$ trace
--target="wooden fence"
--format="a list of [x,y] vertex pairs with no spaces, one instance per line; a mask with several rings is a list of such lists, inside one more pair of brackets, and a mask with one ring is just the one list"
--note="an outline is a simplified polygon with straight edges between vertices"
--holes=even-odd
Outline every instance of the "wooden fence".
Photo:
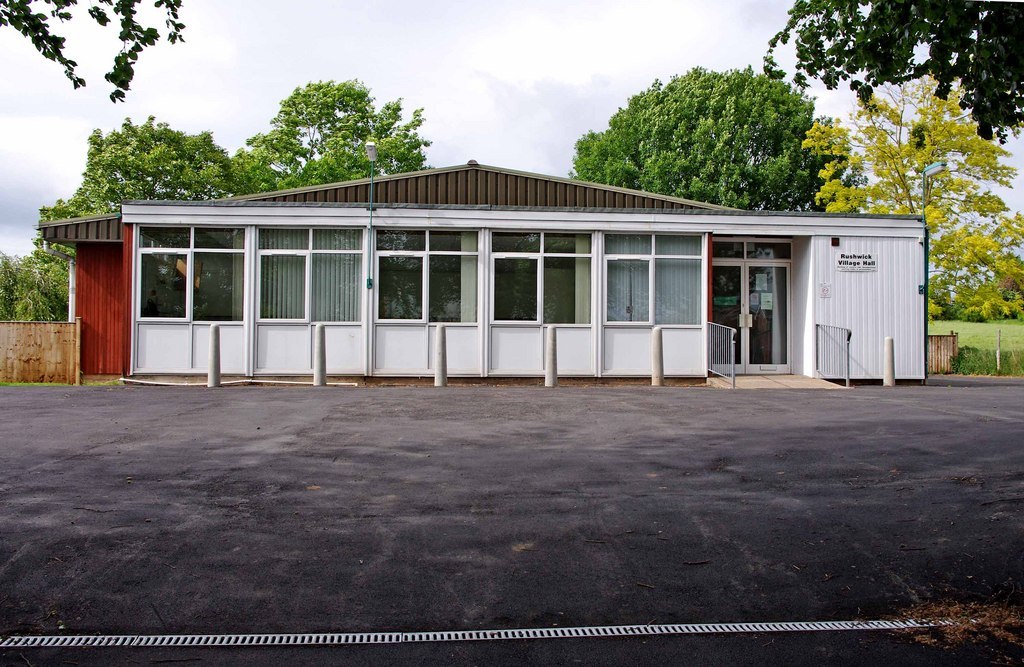
[[80,384],[81,346],[81,318],[73,322],[0,322],[0,382],[15,382]]
[[958,354],[958,335],[953,331],[948,335],[928,335],[928,374],[943,374],[952,373],[952,361]]

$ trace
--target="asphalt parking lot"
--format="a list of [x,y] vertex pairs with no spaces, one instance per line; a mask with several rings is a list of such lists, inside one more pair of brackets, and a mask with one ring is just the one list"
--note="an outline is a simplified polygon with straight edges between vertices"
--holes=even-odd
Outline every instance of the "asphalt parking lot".
[[[922,600],[1013,598],[1024,576],[1024,383],[953,381],[930,387],[860,387],[846,391],[735,391],[687,388],[602,387],[302,388],[0,387],[0,635],[75,633],[131,634],[446,630],[629,624],[847,620],[894,617]],[[167,661],[316,664],[674,663],[715,664],[985,664],[993,658],[988,646],[928,647],[890,632],[487,642],[296,649],[31,649],[0,651],[0,664],[125,664]]]

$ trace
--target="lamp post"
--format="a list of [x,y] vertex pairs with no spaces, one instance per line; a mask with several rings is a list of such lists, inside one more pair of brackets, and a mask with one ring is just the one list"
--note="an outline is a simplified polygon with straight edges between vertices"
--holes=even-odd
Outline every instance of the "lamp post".
[[373,234],[373,215],[374,193],[374,181],[375,163],[377,159],[377,150],[374,141],[368,141],[365,145],[366,154],[370,162],[370,182],[369,209],[368,250],[368,272],[366,282],[367,289],[373,289],[373,261],[374,257],[373,252],[374,245]]
[[929,309],[929,275],[930,271],[929,260],[929,230],[926,217],[926,208],[927,204],[929,179],[947,170],[947,164],[944,160],[927,165],[922,172],[922,206],[921,213],[923,230],[924,264],[924,280],[921,292],[924,297],[923,317],[924,333],[924,378],[926,382],[928,375],[928,346],[929,342],[928,333]]

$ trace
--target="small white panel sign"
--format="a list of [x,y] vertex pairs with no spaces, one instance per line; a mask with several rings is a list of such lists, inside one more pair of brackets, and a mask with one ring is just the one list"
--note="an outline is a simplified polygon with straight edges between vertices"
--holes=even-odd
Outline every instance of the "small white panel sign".
[[832,287],[830,283],[821,283],[819,286],[819,294],[820,298],[831,298]]
[[877,271],[877,261],[872,253],[839,253],[836,258],[836,270],[841,271],[861,272],[868,271]]

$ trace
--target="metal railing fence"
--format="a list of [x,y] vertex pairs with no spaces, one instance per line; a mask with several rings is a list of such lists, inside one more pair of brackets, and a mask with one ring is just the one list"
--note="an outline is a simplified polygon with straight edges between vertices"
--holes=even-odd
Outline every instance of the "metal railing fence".
[[829,325],[816,324],[816,371],[818,376],[825,379],[835,379],[844,378],[846,387],[850,387],[850,343],[852,336],[852,331],[846,328]]
[[708,323],[708,342],[709,346],[708,363],[708,371],[713,374],[730,379],[732,389],[736,387],[736,354],[735,350],[737,330],[733,328],[715,323]]

